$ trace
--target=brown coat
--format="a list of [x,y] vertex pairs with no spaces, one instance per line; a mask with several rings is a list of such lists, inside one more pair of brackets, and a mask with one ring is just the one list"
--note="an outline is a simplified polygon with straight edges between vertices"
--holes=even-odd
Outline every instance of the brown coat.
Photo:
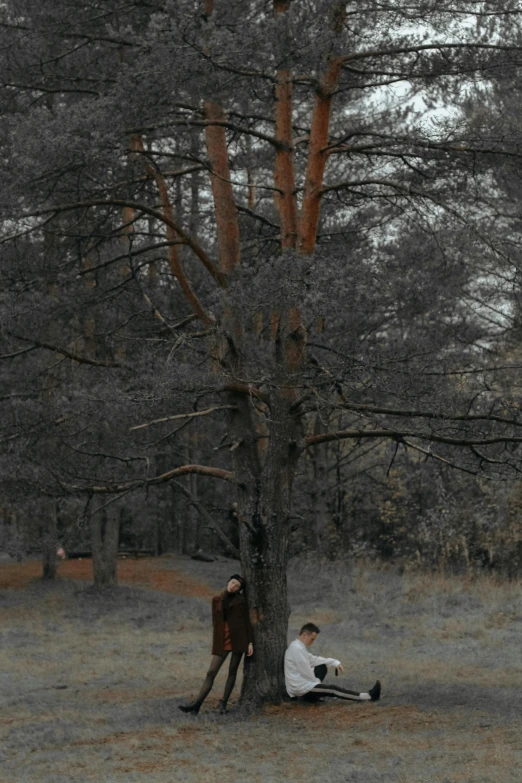
[[[250,624],[246,599],[241,595],[236,595],[229,603],[227,619],[232,647],[232,652],[239,653],[247,653],[249,644],[253,641],[252,629]],[[212,650],[212,655],[224,655],[224,623],[222,594],[212,598],[213,645]]]

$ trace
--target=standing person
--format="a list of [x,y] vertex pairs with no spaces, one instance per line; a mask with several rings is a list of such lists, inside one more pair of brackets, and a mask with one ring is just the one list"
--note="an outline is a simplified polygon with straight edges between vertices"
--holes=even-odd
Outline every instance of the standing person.
[[369,692],[359,692],[348,690],[339,686],[323,683],[328,666],[343,672],[343,666],[339,660],[332,658],[325,658],[313,655],[309,650],[320,631],[316,624],[306,623],[301,629],[298,638],[294,640],[286,650],[284,665],[286,689],[290,697],[303,697],[309,701],[316,701],[323,697],[332,697],[354,701],[378,701],[380,697],[381,687],[379,679]]
[[186,713],[198,714],[201,706],[213,687],[215,678],[226,658],[230,652],[231,656],[228,676],[223,697],[219,703],[219,709],[222,714],[226,712],[227,704],[235,684],[238,668],[244,653],[248,656],[253,655],[252,631],[249,619],[247,604],[244,594],[245,580],[240,574],[234,574],[229,578],[226,589],[212,600],[213,641],[211,662],[204,682],[196,699],[188,705],[179,705],[179,709]]

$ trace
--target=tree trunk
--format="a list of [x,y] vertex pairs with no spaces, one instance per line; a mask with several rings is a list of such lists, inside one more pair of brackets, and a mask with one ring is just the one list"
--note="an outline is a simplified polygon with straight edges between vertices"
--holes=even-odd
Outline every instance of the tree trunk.
[[[313,450],[312,457],[313,478],[312,483],[312,500],[311,543],[311,548],[317,553],[325,554],[329,553],[329,522],[330,524],[328,497],[328,444],[322,444]],[[320,434],[326,432],[326,428],[319,415],[317,415],[314,428],[314,434]]]
[[119,509],[111,508],[108,512],[104,510],[95,514],[92,519],[91,536],[94,579],[94,586],[98,589],[116,586],[117,582],[116,570],[120,521]]
[[57,522],[55,513],[50,513],[46,518],[46,520],[40,531],[41,536],[42,556],[42,579],[47,580],[54,580],[56,576],[57,560]]
[[254,709],[265,703],[279,703],[285,691],[283,661],[286,646],[289,611],[287,595],[288,527],[289,506],[287,492],[281,492],[274,482],[265,481],[256,494],[250,500],[250,525],[256,532],[251,532],[244,523],[240,525],[241,558],[243,573],[247,581],[247,593],[254,638],[254,657],[246,659],[242,695],[242,705],[247,709]]
[[[202,536],[200,515],[194,506],[188,505],[186,509],[186,522],[189,532],[189,537],[191,541],[191,548],[190,555],[206,545],[202,540]],[[196,501],[198,498],[198,483],[196,474],[192,474],[188,476],[189,491]],[[192,445],[193,433],[189,432],[188,439],[188,446],[187,455],[189,463],[193,463],[196,459],[195,454],[196,452]]]
[[[289,613],[286,576],[287,562],[287,546],[286,541],[275,528],[264,532],[263,553],[263,570],[262,575],[250,561],[245,553],[249,551],[249,546],[243,546],[243,572],[248,582],[248,602],[257,606],[250,611],[254,635],[254,656],[246,659],[242,692],[242,705],[247,711],[258,708],[264,703],[279,704],[285,692],[283,661],[287,642],[287,633]],[[257,548],[251,547],[252,557],[259,554]]]
[[[287,641],[289,610],[287,595],[287,571],[292,487],[298,455],[296,444],[296,422],[290,412],[291,402],[281,397],[271,403],[273,420],[267,456],[257,476],[246,476],[248,461],[238,456],[237,470],[241,472],[238,501],[241,563],[247,583],[247,596],[254,637],[254,656],[246,660],[242,696],[242,707],[247,710],[257,709],[263,703],[279,703],[285,692],[283,662]],[[257,463],[254,458],[250,463],[251,467]]]
[[162,553],[161,528],[162,521],[158,513],[155,518],[154,525],[154,553],[156,557],[160,556]]

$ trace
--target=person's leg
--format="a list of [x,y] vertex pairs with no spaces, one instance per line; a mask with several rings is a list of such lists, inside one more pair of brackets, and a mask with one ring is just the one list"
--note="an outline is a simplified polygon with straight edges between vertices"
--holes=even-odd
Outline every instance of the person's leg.
[[[314,673],[315,677],[321,680],[322,683],[325,678],[328,670],[327,664],[322,664],[314,667]],[[303,700],[310,702],[317,702],[321,698],[320,694],[316,693],[312,690],[303,696]]]
[[378,701],[380,697],[381,686],[378,680],[369,692],[357,692],[346,689],[336,685],[331,685],[323,683],[315,686],[307,695],[311,695],[316,697],[330,697],[354,701]]
[[226,711],[227,704],[236,682],[237,674],[243,653],[234,653],[232,652],[227,680],[225,686],[224,694],[219,706],[222,713]]
[[223,656],[217,655],[213,655],[211,659],[211,663],[206,675],[204,682],[196,699],[190,705],[180,705],[179,707],[182,711],[187,712],[198,713],[202,704],[210,692],[213,686],[215,678],[227,656],[229,652],[225,652]]
[[320,665],[315,667],[314,670],[314,675],[323,682],[327,674],[328,668],[326,664],[322,664]]

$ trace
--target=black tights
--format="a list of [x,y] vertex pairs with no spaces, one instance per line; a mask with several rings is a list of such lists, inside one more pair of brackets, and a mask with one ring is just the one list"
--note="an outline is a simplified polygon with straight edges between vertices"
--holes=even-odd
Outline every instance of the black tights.
[[327,667],[324,663],[314,668],[314,673],[317,678],[321,680],[321,683],[317,685],[310,691],[304,695],[303,699],[307,701],[314,702],[318,701],[322,697],[334,697],[346,700],[351,700],[360,701],[360,696],[359,692],[352,691],[335,685],[324,685],[323,682],[327,673]]
[[[207,672],[206,677],[196,700],[201,705],[210,692],[213,686],[215,678],[228,655],[228,651],[221,655],[212,655],[210,666]],[[230,661],[229,670],[224,692],[223,701],[228,702],[236,681],[237,673],[243,653],[236,653],[232,652]]]

